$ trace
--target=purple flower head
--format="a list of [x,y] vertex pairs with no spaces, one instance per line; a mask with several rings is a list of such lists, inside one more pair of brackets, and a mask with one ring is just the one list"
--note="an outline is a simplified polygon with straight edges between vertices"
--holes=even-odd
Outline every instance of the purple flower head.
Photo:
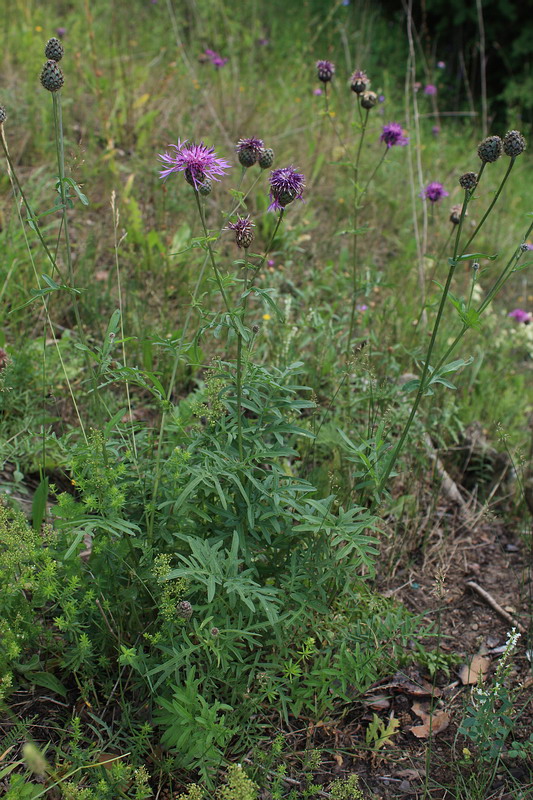
[[425,199],[429,199],[433,204],[449,194],[444,188],[442,184],[438,182],[430,182],[420,194],[419,196]]
[[239,161],[243,167],[247,168],[253,166],[256,162],[264,147],[264,141],[258,138],[253,137],[249,138],[241,138],[236,145],[236,149]]
[[528,251],[532,251],[533,249],[533,243],[526,242],[526,248]]
[[227,63],[229,59],[221,56],[217,52],[212,50],[208,48],[204,52],[208,59],[217,69],[222,67]]
[[174,172],[184,172],[186,180],[198,190],[206,178],[210,180],[217,180],[230,168],[230,164],[225,160],[216,156],[213,147],[208,147],[202,142],[198,144],[191,143],[187,146],[187,139],[182,143],[178,138],[178,145],[168,145],[175,149],[174,153],[166,152],[158,156],[167,167],[160,172],[160,178],[164,179]]
[[318,87],[313,90],[313,94],[316,96],[319,96],[323,94],[323,90],[319,87]]
[[67,31],[65,27],[59,27],[56,29],[56,33],[59,39],[63,38],[66,34]]
[[227,229],[235,231],[235,241],[239,248],[248,248],[252,242],[254,236],[252,228],[255,227],[248,214],[247,218],[238,216],[236,223],[228,223]]
[[331,61],[325,60],[320,60],[316,62],[317,76],[319,80],[325,83],[330,82],[335,72],[335,65]]
[[302,192],[305,185],[303,174],[298,173],[292,166],[279,169],[272,171],[269,179],[270,185],[270,197],[271,203],[268,210],[280,210],[296,199],[302,199]]
[[440,61],[438,62],[437,63],[437,68],[441,69],[445,69],[446,65],[444,61]]
[[261,38],[258,40],[258,44],[261,46],[268,46],[269,44],[270,43],[268,38]]
[[239,153],[245,150],[252,151],[255,155],[257,157],[264,146],[263,140],[255,137],[248,138],[240,138],[236,146],[236,151]]
[[363,312],[367,310],[368,308],[369,307],[365,304],[359,304],[357,305],[356,306],[356,310],[360,312]]
[[438,136],[440,133],[441,128],[437,125],[436,125],[432,127],[432,133],[434,136]]
[[509,312],[508,316],[514,319],[518,322],[526,324],[530,324],[532,320],[532,315],[524,310],[519,308],[517,308],[510,312]]
[[404,146],[408,144],[409,139],[403,135],[402,126],[398,123],[392,122],[394,123],[389,123],[383,126],[382,132],[380,136],[380,141],[384,142],[388,148],[398,145],[399,146]]
[[424,94],[430,96],[435,96],[437,93],[437,88],[435,85],[431,84],[427,84],[424,88]]
[[378,97],[378,102],[381,103],[385,102],[385,96],[382,94],[381,93]]

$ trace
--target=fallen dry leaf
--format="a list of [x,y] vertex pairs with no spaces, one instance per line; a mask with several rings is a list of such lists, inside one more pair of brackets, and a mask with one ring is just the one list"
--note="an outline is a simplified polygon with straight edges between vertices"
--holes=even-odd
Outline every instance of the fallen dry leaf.
[[412,706],[412,711],[423,720],[423,725],[414,726],[409,730],[418,738],[427,738],[432,735],[436,735],[444,730],[448,727],[450,720],[450,715],[441,710],[437,710],[430,712],[428,705],[415,701]]
[[490,659],[480,655],[474,655],[469,663],[462,666],[459,672],[459,677],[463,684],[477,684],[480,679],[484,681],[487,675],[488,670],[490,666]]
[[412,768],[407,768],[394,773],[394,777],[404,778],[410,781],[421,780],[425,774],[424,770],[420,771],[416,769]]

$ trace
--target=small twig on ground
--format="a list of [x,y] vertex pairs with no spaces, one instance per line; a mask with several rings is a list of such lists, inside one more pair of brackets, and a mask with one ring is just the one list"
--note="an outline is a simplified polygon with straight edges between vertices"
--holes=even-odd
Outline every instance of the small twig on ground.
[[474,581],[467,581],[465,585],[475,591],[497,614],[510,624],[518,629],[522,633],[526,633],[526,628],[504,609],[498,603],[491,595]]

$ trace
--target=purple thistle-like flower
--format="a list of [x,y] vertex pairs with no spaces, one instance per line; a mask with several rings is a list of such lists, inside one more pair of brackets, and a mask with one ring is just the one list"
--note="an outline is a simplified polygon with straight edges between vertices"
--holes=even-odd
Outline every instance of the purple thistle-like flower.
[[438,62],[437,63],[437,67],[440,69],[445,69],[446,65],[444,61],[440,61]]
[[514,319],[518,322],[526,324],[530,324],[532,320],[532,315],[524,310],[519,308],[517,308],[510,312],[509,312],[508,316]]
[[304,180],[304,175],[299,173],[291,166],[279,169],[272,171],[269,179],[270,185],[270,197],[271,203],[268,210],[280,210],[296,199],[302,199],[302,192],[305,185]]
[[316,62],[317,76],[319,80],[325,83],[330,82],[335,72],[335,65],[331,61],[325,60],[320,60]]
[[434,84],[429,84],[424,87],[424,94],[430,96],[435,96],[437,93],[437,88]]
[[438,182],[430,182],[428,186],[423,189],[419,196],[424,199],[429,199],[433,204],[449,194],[444,188],[442,184]]
[[252,137],[250,138],[241,138],[238,142],[236,146],[239,162],[243,167],[248,168],[254,165],[264,148],[264,144],[263,140]]
[[221,56],[220,54],[213,50],[208,48],[204,51],[205,55],[209,60],[217,69],[222,67],[227,63],[229,59]]
[[249,216],[245,217],[238,216],[236,223],[228,223],[227,229],[235,231],[235,243],[241,248],[248,248],[253,240],[254,235],[252,228],[255,227]]
[[380,141],[384,142],[388,148],[395,146],[403,146],[408,145],[409,139],[403,135],[402,126],[398,123],[392,122],[394,123],[389,123],[383,126],[382,132],[380,136]]
[[217,157],[213,147],[208,147],[201,141],[199,145],[192,143],[186,146],[188,139],[182,143],[178,138],[178,145],[168,145],[175,149],[175,153],[166,152],[158,155],[162,162],[170,166],[160,171],[160,178],[164,179],[174,172],[184,172],[186,180],[198,191],[206,178],[210,180],[219,180],[219,176],[224,175],[231,165],[224,159]]
[[432,133],[434,136],[438,136],[439,135],[441,130],[440,127],[441,126],[436,125],[432,127]]

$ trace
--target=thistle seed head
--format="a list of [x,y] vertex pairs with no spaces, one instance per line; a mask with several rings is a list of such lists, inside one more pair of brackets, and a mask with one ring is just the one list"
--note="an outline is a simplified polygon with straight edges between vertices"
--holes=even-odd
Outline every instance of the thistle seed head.
[[487,163],[492,163],[498,160],[502,153],[503,142],[499,136],[489,136],[480,143],[478,147],[478,155],[482,162]]
[[369,110],[376,106],[378,102],[378,98],[375,92],[369,91],[365,91],[361,96],[361,106],[366,109]]
[[511,130],[506,133],[503,140],[503,149],[506,155],[514,158],[522,153],[526,148],[526,141],[523,135],[518,130]]
[[476,173],[472,172],[467,172],[462,175],[459,179],[460,186],[467,191],[473,191],[477,184],[478,177]]
[[54,59],[49,59],[43,67],[40,77],[40,81],[44,88],[51,92],[56,92],[64,85],[64,76],[61,69]]
[[61,60],[64,54],[64,48],[60,40],[55,37],[51,37],[48,41],[45,47],[45,55],[47,59],[57,62]]
[[[450,222],[455,225],[457,225],[460,223],[462,210],[462,204],[458,204],[452,206],[450,210]],[[466,211],[464,216],[466,217],[469,213]]]

